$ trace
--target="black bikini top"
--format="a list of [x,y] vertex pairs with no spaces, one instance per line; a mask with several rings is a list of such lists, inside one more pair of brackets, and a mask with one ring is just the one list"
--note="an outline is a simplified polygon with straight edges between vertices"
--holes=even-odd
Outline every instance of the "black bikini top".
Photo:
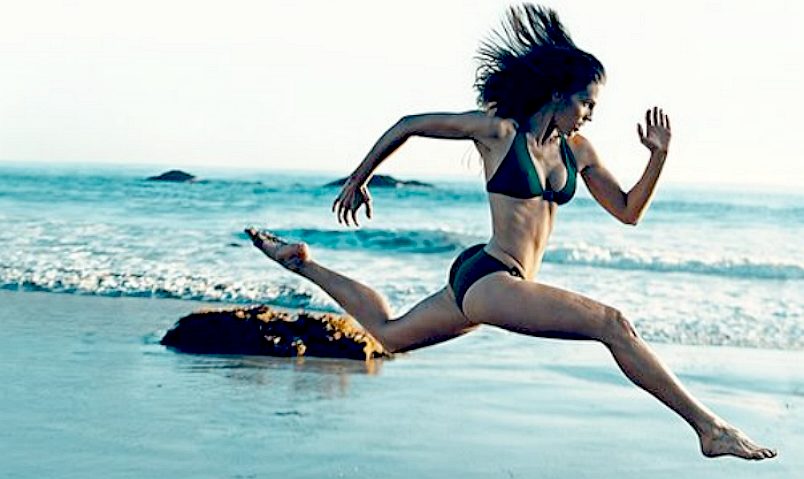
[[528,199],[540,196],[545,200],[561,205],[570,201],[574,195],[576,188],[577,167],[574,155],[568,144],[565,135],[560,135],[560,152],[567,171],[567,178],[565,186],[560,191],[554,191],[548,183],[546,189],[542,188],[539,177],[528,148],[525,132],[517,132],[511,147],[500,165],[486,185],[486,191],[522,199]]

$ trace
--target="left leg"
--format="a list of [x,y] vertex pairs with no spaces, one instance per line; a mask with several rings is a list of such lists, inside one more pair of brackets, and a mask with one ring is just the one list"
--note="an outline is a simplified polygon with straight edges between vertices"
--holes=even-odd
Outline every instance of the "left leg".
[[689,423],[699,437],[701,450],[707,456],[731,455],[757,460],[774,457],[776,452],[753,443],[746,435],[717,416],[694,397],[656,355],[645,341],[640,338],[629,321],[617,310],[578,294],[541,284],[517,279],[504,273],[495,273],[482,278],[469,288],[463,305],[465,313],[471,321],[493,325],[532,336],[571,339],[588,339],[600,341],[608,348],[624,374],[635,384],[658,399]]

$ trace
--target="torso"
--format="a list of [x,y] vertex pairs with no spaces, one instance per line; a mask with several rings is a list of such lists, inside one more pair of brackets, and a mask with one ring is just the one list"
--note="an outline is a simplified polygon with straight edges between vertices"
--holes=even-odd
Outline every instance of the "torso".
[[[540,195],[529,198],[519,198],[498,192],[488,192],[491,211],[493,235],[485,249],[490,254],[496,257],[508,265],[516,267],[522,271],[526,279],[533,279],[539,270],[544,252],[551,233],[559,206],[555,201],[549,201]],[[557,138],[540,148],[528,133],[522,146],[526,145],[540,184],[542,191],[561,191],[568,182],[568,170],[560,150],[562,142]],[[486,183],[493,178],[503,163],[507,153],[515,146],[518,137],[515,127],[508,136],[483,144],[476,143],[483,160]],[[568,146],[572,149],[573,140],[569,139]],[[580,158],[576,155],[574,159],[580,163]],[[580,170],[581,164],[576,164],[576,169]]]

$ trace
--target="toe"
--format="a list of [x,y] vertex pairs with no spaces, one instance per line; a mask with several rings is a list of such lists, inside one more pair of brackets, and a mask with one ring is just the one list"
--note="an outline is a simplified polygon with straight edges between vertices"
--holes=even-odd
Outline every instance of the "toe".
[[290,243],[272,233],[268,231],[260,231],[259,236],[265,241],[270,241],[277,244],[282,245],[286,245]]

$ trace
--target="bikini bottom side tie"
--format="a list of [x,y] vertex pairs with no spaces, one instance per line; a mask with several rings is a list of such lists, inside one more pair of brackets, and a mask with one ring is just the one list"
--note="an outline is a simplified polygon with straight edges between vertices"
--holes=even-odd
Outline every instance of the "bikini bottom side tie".
[[508,266],[496,258],[490,255],[483,250],[485,244],[477,244],[463,251],[454,261],[450,269],[449,276],[449,284],[452,288],[455,295],[457,307],[463,312],[463,301],[466,293],[472,285],[480,279],[490,274],[501,271],[507,272],[513,276],[523,278],[524,276],[518,268]]

